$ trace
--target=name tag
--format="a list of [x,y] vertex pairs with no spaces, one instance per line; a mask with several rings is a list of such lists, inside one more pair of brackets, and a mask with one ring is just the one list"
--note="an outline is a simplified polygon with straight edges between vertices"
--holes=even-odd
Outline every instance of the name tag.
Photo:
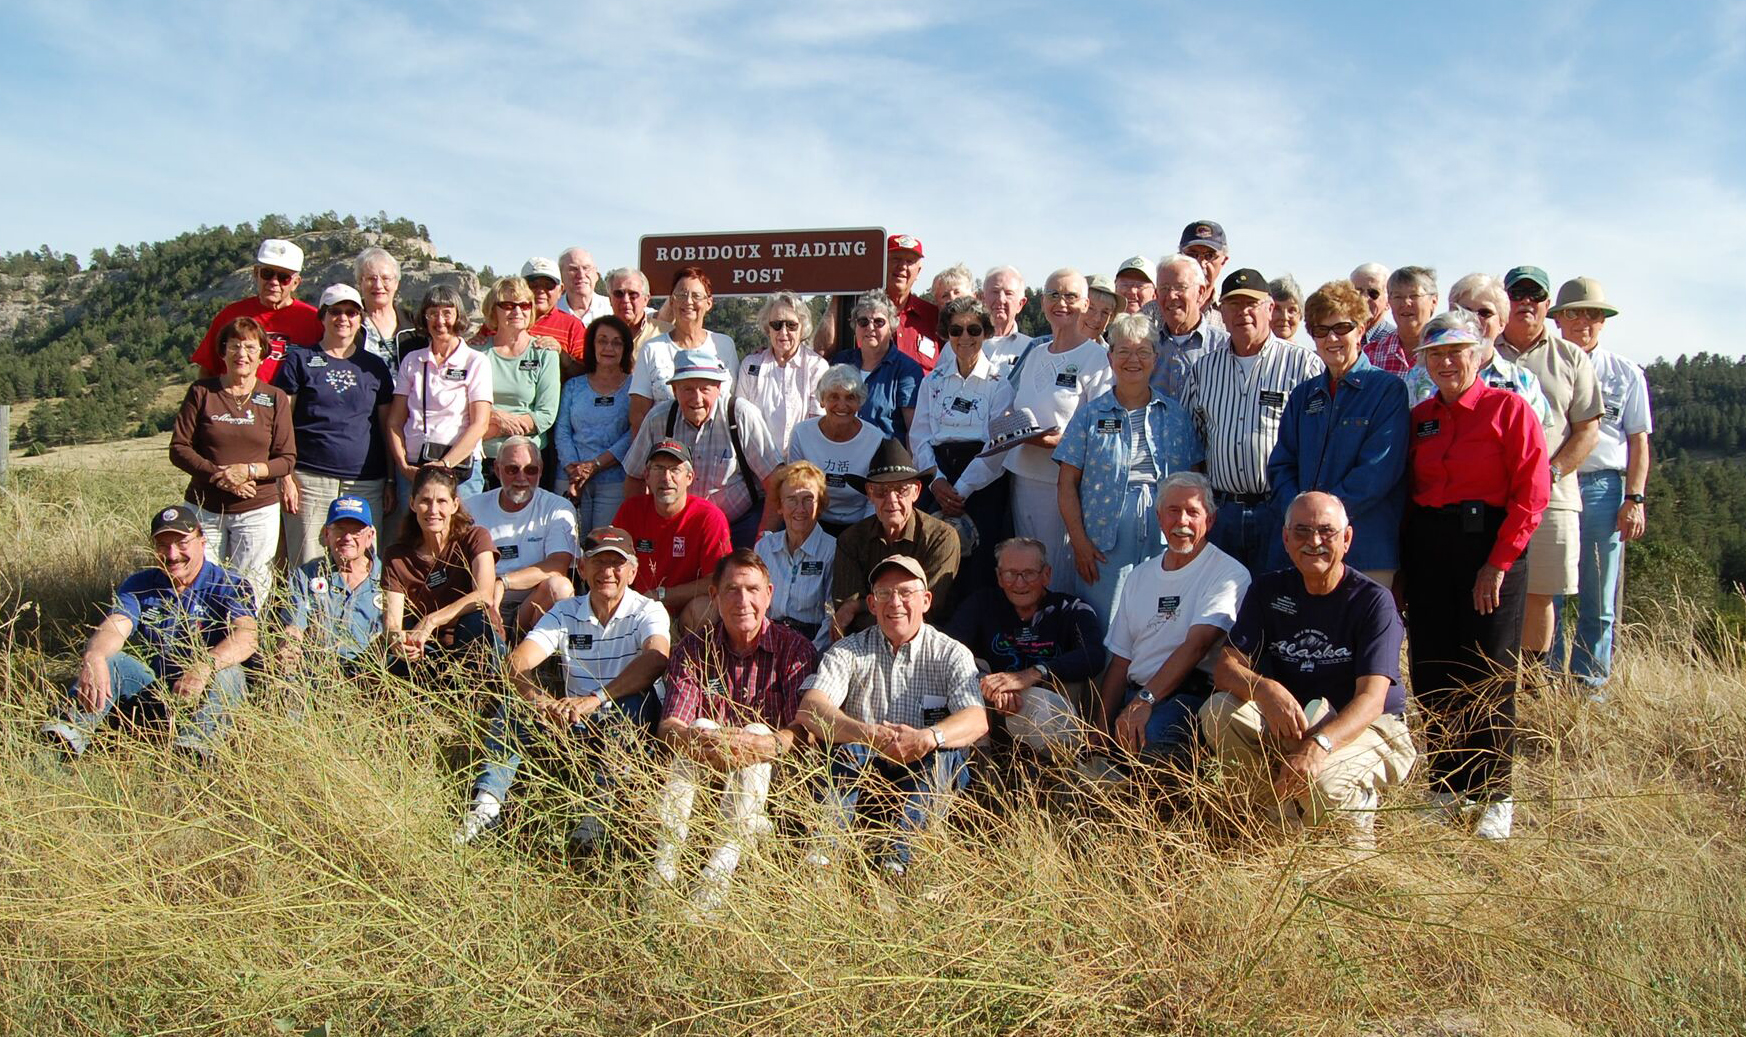
[[1261,406],[1277,409],[1283,407],[1286,397],[1283,392],[1271,390],[1262,390],[1259,395]]
[[270,395],[263,392],[255,394],[251,397],[252,402],[257,405],[270,407],[274,405],[274,400]]
[[1122,418],[1105,418],[1096,420],[1095,431],[1101,434],[1119,434],[1123,429],[1124,423]]
[[977,405],[975,400],[958,397],[952,400],[950,406],[953,411],[963,414],[967,414],[973,411]]
[[567,644],[570,649],[587,651],[592,649],[594,639],[592,634],[570,634],[567,638]]
[[518,369],[524,371],[537,371],[540,365],[539,360],[537,356],[527,356],[518,361]]
[[799,574],[803,577],[811,577],[822,576],[824,572],[824,565],[822,561],[802,561],[799,566]]
[[1604,420],[1609,423],[1616,424],[1619,422],[1622,412],[1622,408],[1619,404],[1613,403],[1607,403],[1604,408]]
[[505,560],[516,559],[519,557],[519,545],[510,544],[508,545],[499,545],[500,558]]
[[426,581],[428,587],[434,589],[446,585],[449,579],[447,570],[439,568],[430,573]]
[[1431,419],[1417,423],[1414,427],[1414,434],[1416,438],[1427,438],[1437,435],[1440,430],[1440,419]]
[[456,382],[463,381],[466,376],[466,372],[465,368],[457,367],[448,367],[442,369],[440,375],[443,379]]
[[594,406],[599,407],[612,407],[615,402],[615,397],[596,395],[594,399]]
[[1077,376],[1076,372],[1070,371],[1065,371],[1057,375],[1055,382],[1056,388],[1077,389]]
[[1157,608],[1158,615],[1168,618],[1173,618],[1180,606],[1180,596],[1159,596]]
[[948,718],[947,700],[944,696],[934,695],[922,695],[922,718],[924,726],[930,726],[941,723]]
[[685,557],[687,547],[686,538],[676,536],[672,538],[672,557],[677,558]]
[[328,366],[328,361],[323,355],[317,354],[307,362],[307,366],[312,367],[323,367]]
[[635,549],[638,553],[645,554],[652,554],[654,549],[651,539],[639,538],[636,542]]
[[827,473],[826,478],[827,486],[835,488],[840,488],[846,486],[846,479],[844,475],[833,473]]
[[1318,396],[1312,399],[1309,403],[1306,409],[1306,414],[1317,414],[1322,412],[1325,408],[1327,398]]
[[749,364],[746,369],[746,376],[750,377],[754,377],[758,375],[760,365],[756,364]]

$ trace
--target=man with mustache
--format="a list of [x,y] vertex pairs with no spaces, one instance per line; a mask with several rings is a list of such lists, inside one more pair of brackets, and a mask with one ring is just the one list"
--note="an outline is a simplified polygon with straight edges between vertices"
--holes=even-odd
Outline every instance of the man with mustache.
[[1355,846],[1373,848],[1376,811],[1384,791],[1403,782],[1417,758],[1404,718],[1405,695],[1398,666],[1404,630],[1388,590],[1343,563],[1354,534],[1342,503],[1329,493],[1311,491],[1298,495],[1290,505],[1283,538],[1295,568],[1266,573],[1252,583],[1213,672],[1217,691],[1199,712],[1206,741],[1225,766],[1250,778],[1253,799],[1269,814],[1289,826],[1340,823]]
[[578,532],[575,511],[566,499],[539,487],[543,466],[540,450],[531,438],[518,435],[507,438],[500,447],[496,463],[500,488],[466,498],[464,503],[477,525],[487,530],[499,552],[496,595],[499,612],[519,631],[530,630],[553,604],[575,594],[567,574],[577,554]]

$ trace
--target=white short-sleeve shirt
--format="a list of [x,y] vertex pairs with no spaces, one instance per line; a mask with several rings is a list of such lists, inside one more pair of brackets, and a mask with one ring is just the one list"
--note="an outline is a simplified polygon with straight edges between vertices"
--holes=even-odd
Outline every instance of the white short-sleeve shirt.
[[599,693],[643,651],[651,637],[670,638],[670,621],[666,608],[629,588],[604,626],[595,618],[588,593],[558,602],[528,634],[526,639],[540,645],[561,658],[565,677],[565,695],[575,697]]
[[873,455],[883,440],[881,429],[863,420],[860,429],[850,441],[841,443],[830,440],[819,430],[819,419],[813,419],[796,426],[788,457],[790,461],[806,460],[816,465],[825,473],[828,493],[828,504],[820,518],[838,524],[849,524],[869,516],[873,511],[870,499],[847,482],[848,475],[866,476]]
[[[500,490],[492,490],[466,498],[463,503],[476,524],[487,530],[499,552],[497,566],[501,574],[534,565],[555,553],[577,554],[579,542],[576,514],[568,500],[543,489],[535,488],[532,498],[521,509],[511,512],[502,507]],[[519,606],[532,591],[505,591],[504,606]]]
[[[1163,555],[1154,556],[1135,568],[1125,582],[1111,618],[1106,644],[1110,651],[1130,660],[1129,681],[1142,685],[1151,680],[1173,652],[1184,643],[1193,625],[1212,625],[1228,632],[1235,623],[1237,610],[1252,578],[1243,565],[1209,542],[1190,564],[1170,572],[1162,568]],[[1201,660],[1198,668],[1211,673],[1210,658]]]
[[[680,348],[667,333],[650,339],[637,349],[630,387],[631,394],[640,395],[657,403],[674,398],[668,382],[675,372],[675,359]],[[740,366],[734,339],[717,332],[707,332],[706,342],[697,348],[714,352],[730,376],[721,389],[723,397],[731,397],[733,388],[733,373]]]
[[1589,354],[1603,401],[1599,440],[1578,470],[1583,474],[1606,470],[1623,472],[1627,468],[1628,454],[1627,437],[1634,434],[1653,432],[1649,395],[1643,370],[1633,362],[1603,347],[1596,346]]

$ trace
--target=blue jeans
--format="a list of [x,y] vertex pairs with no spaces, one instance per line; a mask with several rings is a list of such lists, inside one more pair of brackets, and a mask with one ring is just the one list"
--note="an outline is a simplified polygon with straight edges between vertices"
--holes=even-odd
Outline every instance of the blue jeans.
[[868,746],[860,744],[838,745],[831,755],[829,784],[824,793],[824,800],[842,830],[846,831],[854,818],[862,815],[861,797],[872,776],[892,785],[901,797],[895,820],[897,834],[891,838],[885,861],[907,867],[912,853],[907,834],[921,831],[955,793],[967,787],[971,775],[962,749],[939,749],[911,764],[900,764],[881,757]]
[[584,537],[592,529],[612,524],[616,514],[625,497],[625,483],[623,479],[607,482],[596,476],[585,482],[575,502],[580,532]]
[[[111,691],[110,700],[97,710],[88,712],[81,709],[77,698],[80,686],[76,680],[68,689],[68,698],[60,719],[48,721],[41,730],[64,740],[70,752],[77,757],[85,751],[95,730],[106,722],[118,706],[132,707],[146,700],[168,705],[170,689],[162,686],[154,671],[139,660],[119,652],[108,660]],[[177,748],[191,750],[204,756],[229,730],[228,712],[246,698],[246,679],[241,665],[234,665],[215,672],[208,683],[204,703],[192,714],[173,742]]]
[[1077,591],[1096,609],[1101,629],[1107,634],[1113,613],[1113,608],[1127,577],[1138,564],[1163,552],[1164,544],[1155,509],[1155,485],[1130,482],[1123,500],[1116,543],[1104,552],[1107,560],[1098,564],[1098,579],[1090,583],[1077,578]]
[[1274,544],[1281,538],[1282,524],[1271,503],[1243,504],[1230,500],[1220,500],[1214,525],[1208,537],[1209,541],[1243,565],[1253,574],[1266,571]]
[[[660,702],[652,689],[604,705],[569,730],[584,748],[595,752],[596,760],[592,776],[594,788],[604,800],[616,790],[619,775],[611,758],[614,754],[641,751],[643,738],[652,728],[660,713]],[[505,700],[500,706],[486,743],[487,761],[482,767],[474,787],[475,795],[489,794],[501,802],[506,799],[522,761],[522,752],[529,735],[527,711],[519,700]]]
[[[1623,545],[1617,526],[1624,493],[1623,473],[1616,470],[1603,470],[1578,475],[1583,507],[1580,518],[1580,534],[1578,619],[1568,664],[1570,672],[1591,687],[1601,687],[1609,679],[1613,645],[1614,609]],[[1567,657],[1563,610],[1563,596],[1554,601],[1555,632],[1551,658],[1561,662]]]
[[[1146,727],[1143,755],[1186,764],[1196,746],[1199,731],[1198,714],[1211,692],[1197,673],[1191,673],[1177,692],[1153,705]],[[1140,687],[1130,684],[1123,703],[1124,708],[1137,697]]]

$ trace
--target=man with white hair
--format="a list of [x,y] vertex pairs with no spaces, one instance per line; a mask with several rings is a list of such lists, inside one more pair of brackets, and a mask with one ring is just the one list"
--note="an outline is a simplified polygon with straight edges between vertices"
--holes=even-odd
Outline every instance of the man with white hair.
[[1026,286],[1022,275],[1012,266],[998,266],[989,270],[983,279],[982,300],[991,318],[992,328],[983,345],[984,354],[993,362],[1002,367],[1009,367],[1031,342],[1032,337],[1018,331],[1017,320],[1026,304]]
[[255,379],[269,384],[291,345],[313,346],[323,338],[324,330],[316,307],[295,298],[304,262],[303,249],[286,239],[268,239],[262,242],[256,254],[253,278],[257,294],[225,306],[217,313],[190,359],[208,377],[217,377],[226,370],[217,339],[220,330],[238,318],[249,317],[260,323],[267,333]]
[[598,272],[594,259],[588,250],[579,246],[572,246],[559,255],[557,262],[563,285],[563,293],[557,303],[557,308],[576,317],[586,327],[596,318],[612,312],[610,297],[595,291]]
[[611,271],[605,276],[612,313],[624,321],[631,330],[633,341],[626,345],[633,355],[648,341],[670,330],[670,326],[661,321],[647,309],[651,299],[649,282],[645,274],[638,269],[621,267]]
[[1354,537],[1342,503],[1331,494],[1309,490],[1292,500],[1283,538],[1294,567],[1258,576],[1249,588],[1213,671],[1217,691],[1199,712],[1202,731],[1214,754],[1251,784],[1259,806],[1289,825],[1317,825],[1336,817],[1348,827],[1354,844],[1367,848],[1374,846],[1373,826],[1382,793],[1405,780],[1417,756],[1404,720],[1405,700],[1399,661],[1405,632],[1390,592],[1342,562]]
[[1152,381],[1153,387],[1166,396],[1180,401],[1189,367],[1202,356],[1229,343],[1229,336],[1221,323],[1213,321],[1202,305],[1207,281],[1204,267],[1197,259],[1182,253],[1174,253],[1157,264],[1156,299],[1140,311],[1152,318],[1159,328],[1159,355]]
[[1386,283],[1389,273],[1388,267],[1376,262],[1367,262],[1354,269],[1348,279],[1365,299],[1371,317],[1364,327],[1363,342],[1367,357],[1378,367],[1382,366],[1371,353],[1372,346],[1397,329],[1388,312]]
[[567,575],[576,556],[579,533],[574,509],[563,497],[540,488],[542,461],[538,447],[531,438],[519,435],[506,438],[499,450],[496,468],[501,487],[466,498],[464,503],[475,524],[487,530],[498,552],[496,600],[500,614],[511,622],[515,631],[530,630],[556,602],[576,593]]

